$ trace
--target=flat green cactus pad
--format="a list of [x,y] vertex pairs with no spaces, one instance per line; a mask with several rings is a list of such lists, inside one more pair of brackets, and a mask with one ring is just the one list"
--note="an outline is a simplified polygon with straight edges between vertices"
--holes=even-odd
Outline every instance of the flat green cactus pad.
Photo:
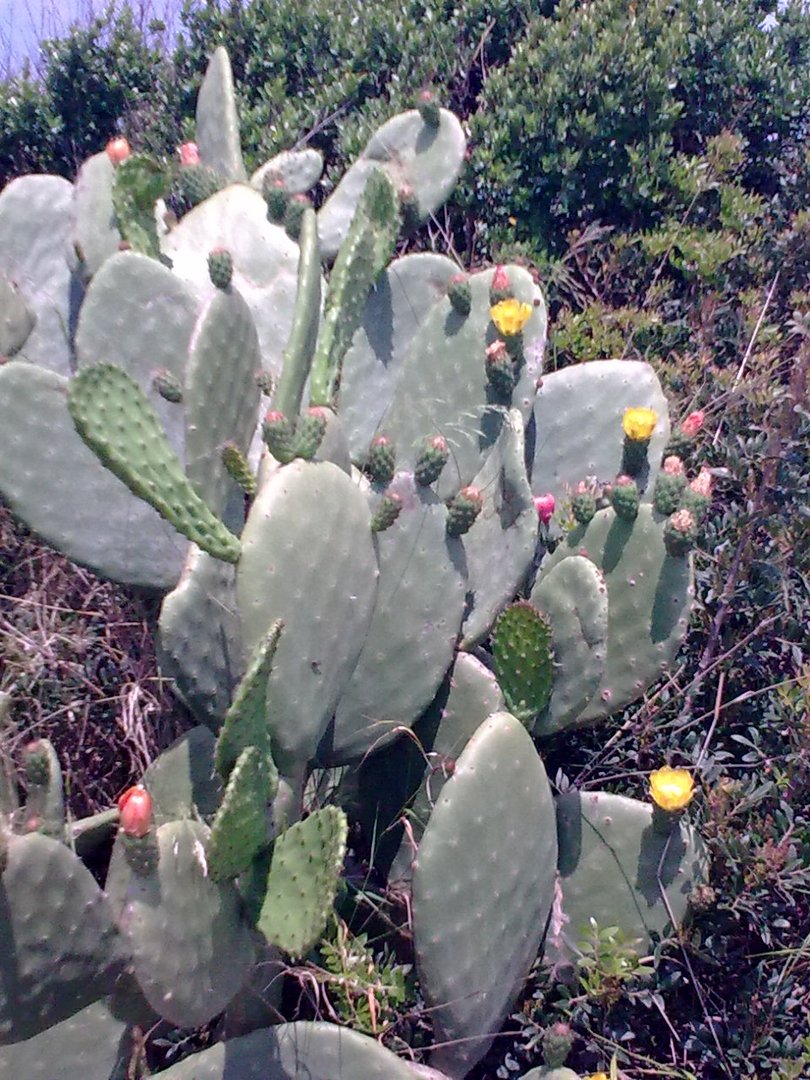
[[517,593],[527,576],[535,554],[538,532],[538,518],[526,472],[523,421],[519,410],[511,409],[505,419],[498,440],[472,484],[483,493],[484,505],[481,513],[463,540],[467,568],[468,592],[472,599],[463,624],[462,648],[469,649],[482,640],[489,631],[498,613]]
[[343,762],[359,758],[394,738],[397,732],[412,725],[433,698],[452,660],[464,608],[465,586],[461,545],[446,535],[446,509],[431,489],[417,486],[411,474],[400,473],[386,490],[402,499],[402,509],[395,523],[376,537],[380,574],[374,611],[362,652],[337,708],[328,754],[330,762]]
[[196,141],[203,164],[214,170],[225,181],[245,181],[247,177],[241,153],[239,126],[230,60],[227,50],[220,45],[213,53],[198,94],[196,116]]
[[[409,882],[418,845],[431,814],[445,784],[453,774],[457,760],[476,731],[492,714],[505,709],[503,695],[493,673],[472,654],[460,653],[436,699],[414,727],[415,742],[410,740],[394,747],[399,753],[396,759],[385,763],[385,754],[372,756],[364,766],[360,778],[360,790],[364,805],[364,819],[369,822],[368,809],[390,803],[394,812],[386,816],[396,820],[405,814],[409,828],[396,830],[393,835],[399,842],[388,875],[389,882]],[[382,820],[378,832],[389,822]]]
[[329,806],[314,812],[304,821],[298,822],[282,833],[275,842],[265,895],[257,925],[268,941],[295,957],[303,956],[313,947],[321,936],[333,904],[345,853],[347,830],[346,815],[336,807]]
[[185,409],[161,397],[155,385],[155,372],[167,372],[183,387],[188,352],[198,315],[198,300],[186,284],[164,266],[145,255],[132,251],[118,253],[107,259],[90,284],[81,311],[76,332],[76,353],[79,368],[113,361],[137,383],[150,402],[173,449],[181,461],[185,461]]
[[430,1008],[437,1044],[431,1062],[452,1077],[463,1077],[485,1053],[511,1007],[540,945],[553,900],[557,845],[554,806],[543,766],[523,725],[509,713],[496,713],[481,725],[456,762],[455,770],[441,791],[421,841],[413,871],[413,915],[415,948],[423,992]]
[[450,258],[430,253],[405,255],[391,263],[367,298],[361,322],[343,362],[340,389],[340,414],[349,439],[353,455],[359,459],[365,454],[374,435],[384,429],[386,414],[397,386],[411,341],[433,305],[446,295],[449,280],[459,269]]
[[138,385],[122,370],[108,364],[99,364],[82,369],[68,385],[68,407],[78,431],[104,464],[136,494],[150,504],[177,529],[213,556],[229,562],[236,562],[241,551],[239,541],[209,509],[196,493],[185,476],[181,463],[174,453],[148,400]]
[[231,1076],[240,1080],[372,1080],[415,1080],[415,1074],[408,1064],[376,1041],[347,1028],[320,1022],[301,1021],[261,1030],[216,1046],[188,1058],[161,1074],[165,1080],[230,1080]]
[[65,376],[69,375],[72,367],[71,330],[82,290],[69,269],[67,257],[70,242],[72,185],[61,177],[45,175],[26,175],[12,181],[0,192],[0,274],[16,284],[36,321],[19,354],[19,358]]
[[[486,372],[486,348],[500,337],[490,314],[490,285],[494,270],[488,270],[470,276],[471,310],[466,317],[453,310],[447,297],[434,305],[412,340],[391,406],[380,429],[398,446],[401,468],[413,468],[425,437],[437,434],[444,436],[450,448],[450,458],[435,488],[440,496],[447,499],[476,477],[501,430],[507,413],[504,403],[494,403]],[[518,267],[508,267],[515,298],[532,306],[532,313],[522,332],[525,362],[509,403],[520,410],[525,419],[530,413],[541,368],[546,332],[546,308],[540,291],[527,271]]]
[[245,185],[235,184],[224,189],[191,210],[162,240],[162,252],[171,260],[173,272],[190,286],[199,303],[204,303],[215,294],[215,286],[211,283],[207,263],[208,253],[221,246],[229,251],[233,260],[232,288],[240,293],[251,310],[260,342],[263,368],[276,377],[281,373],[282,354],[290,333],[297,289],[298,245],[288,237],[282,228],[268,221],[266,204],[260,194]]
[[179,578],[189,543],[150,506],[134,496],[120,480],[104,467],[78,434],[67,408],[68,381],[55,373],[17,360],[0,368],[0,489],[15,513],[37,533],[69,557],[116,581],[164,589],[173,587]]
[[553,494],[558,502],[564,501],[578,483],[592,476],[603,482],[611,481],[621,472],[624,437],[622,422],[625,409],[638,406],[652,408],[659,416],[648,450],[649,471],[645,477],[647,498],[651,498],[653,484],[669,434],[668,405],[655,372],[650,365],[641,361],[607,360],[572,366],[544,376],[534,404],[536,430],[534,458],[530,470],[533,490],[536,495]]
[[125,1068],[131,1054],[131,1043],[125,1022],[112,1014],[106,1002],[97,1001],[32,1038],[7,1046],[0,1046],[0,1076],[22,1080],[51,1080],[59,1076],[89,1080],[112,1080],[121,1075],[119,1068]]
[[198,1027],[222,1011],[241,986],[253,961],[253,947],[248,927],[242,918],[237,896],[230,883],[217,884],[209,877],[206,854],[210,833],[203,823],[189,820],[165,823],[156,830],[158,861],[156,870],[139,872],[128,864],[120,835],[114,848],[106,889],[121,931],[131,950],[134,973],[148,1002],[160,1015],[181,1027]]
[[222,515],[234,485],[222,459],[222,445],[232,442],[244,455],[248,451],[257,424],[260,396],[255,374],[261,369],[261,356],[257,333],[249,307],[236,290],[218,291],[205,306],[195,327],[190,346],[184,393],[186,472],[196,491],[215,514]]
[[610,508],[599,511],[587,526],[578,526],[567,535],[543,564],[540,581],[565,559],[578,554],[590,559],[603,574],[608,596],[608,628],[606,665],[600,684],[580,717],[582,722],[594,721],[615,712],[633,701],[665,671],[674,658],[686,633],[693,592],[691,559],[667,555],[663,539],[665,519],[648,503],[642,503],[635,522],[622,521]]
[[79,169],[74,185],[72,210],[73,224],[71,239],[77,258],[77,271],[83,279],[91,279],[106,260],[118,251],[121,235],[116,220],[112,197],[112,192],[115,167],[105,150],[88,158]]
[[600,929],[617,925],[630,945],[635,942],[639,956],[648,953],[652,934],[663,935],[673,929],[670,910],[678,928],[688,911],[688,897],[696,885],[706,880],[708,866],[705,848],[695,829],[683,818],[669,838],[653,830],[651,804],[604,792],[569,791],[557,799],[560,889],[545,946],[545,962],[564,967],[574,964],[579,953],[577,945],[589,932],[589,919],[594,919]]
[[419,218],[423,221],[444,202],[454,187],[463,163],[466,141],[461,125],[452,113],[442,109],[439,124],[432,127],[425,123],[418,111],[413,110],[394,117],[384,124],[372,137],[361,155],[349,169],[319,212],[319,232],[322,252],[327,259],[334,258],[348,232],[354,209],[372,169],[381,169],[387,173],[397,191],[409,187],[417,201]]
[[153,801],[153,815],[156,826],[180,819],[201,817],[205,820],[212,818],[222,800],[222,784],[214,768],[215,738],[207,727],[197,726],[184,734],[160,754],[147,768],[142,779],[142,784],[149,792]]
[[0,880],[0,903],[4,912],[0,924],[0,1043],[24,1041],[69,1017],[111,991],[123,962],[110,906],[89,871],[65,845],[54,839],[34,833],[23,836],[3,836],[8,858]]
[[277,470],[263,486],[253,503],[242,535],[243,552],[237,571],[237,596],[247,648],[253,648],[277,618],[285,622],[269,681],[267,702],[274,756],[282,773],[312,757],[360,654],[373,612],[378,573],[366,496],[333,464],[296,461]]
[[323,171],[324,163],[322,154],[314,148],[306,148],[302,150],[284,151],[276,155],[257,169],[250,177],[250,186],[261,193],[266,179],[279,180],[285,193],[290,195],[308,192],[318,182]]
[[188,549],[188,558],[177,587],[164,598],[159,618],[157,643],[162,672],[173,679],[176,691],[198,719],[216,731],[222,722],[244,668],[244,661],[240,621],[236,603],[234,566],[216,559],[192,545]]
[[535,584],[530,597],[531,603],[546,616],[551,627],[554,656],[554,672],[551,696],[548,707],[538,718],[533,729],[535,735],[548,735],[577,723],[587,704],[597,691],[604,673],[607,653],[608,623],[608,592],[602,573],[592,561],[574,554],[557,564]]

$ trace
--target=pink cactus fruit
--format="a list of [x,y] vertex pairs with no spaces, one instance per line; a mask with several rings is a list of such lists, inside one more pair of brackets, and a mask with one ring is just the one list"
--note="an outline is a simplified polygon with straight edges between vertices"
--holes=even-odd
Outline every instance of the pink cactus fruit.
[[131,149],[127,139],[123,137],[118,137],[109,141],[106,146],[106,152],[109,159],[115,167],[119,165],[131,155]]
[[178,149],[178,154],[182,166],[199,165],[201,161],[197,144],[194,142],[185,142]]
[[681,428],[684,435],[688,438],[694,438],[702,428],[705,422],[705,415],[703,410],[696,410],[687,415],[682,423]]

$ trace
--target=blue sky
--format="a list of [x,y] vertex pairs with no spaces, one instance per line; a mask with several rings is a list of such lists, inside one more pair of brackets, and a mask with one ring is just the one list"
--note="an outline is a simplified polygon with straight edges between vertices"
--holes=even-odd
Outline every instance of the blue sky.
[[[0,75],[18,72],[25,58],[30,59],[33,69],[37,69],[38,43],[42,39],[61,35],[71,23],[76,22],[86,25],[92,18],[108,9],[110,0],[100,0],[0,0]],[[159,17],[172,26],[181,5],[181,0],[131,0],[131,5],[146,25],[151,18]]]

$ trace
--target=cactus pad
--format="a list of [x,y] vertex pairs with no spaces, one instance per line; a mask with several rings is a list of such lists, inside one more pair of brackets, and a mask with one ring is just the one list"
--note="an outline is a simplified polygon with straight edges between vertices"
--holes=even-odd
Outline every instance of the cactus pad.
[[423,992],[431,1009],[438,1046],[431,1063],[453,1077],[463,1077],[484,1054],[515,999],[539,947],[552,904],[557,847],[553,802],[542,763],[523,725],[508,713],[496,713],[481,725],[456,762],[452,777],[445,783],[423,835],[413,870],[413,914],[415,947]]
[[672,929],[670,910],[678,927],[686,915],[689,893],[707,877],[706,851],[695,829],[683,818],[668,837],[652,829],[652,805],[611,793],[570,791],[559,797],[557,805],[561,901],[545,946],[546,962],[566,966],[574,963],[578,954],[577,943],[588,931],[589,919],[594,919],[600,929],[617,925],[629,942],[636,942],[640,956],[648,952],[652,934],[661,935]]
[[321,936],[333,904],[346,847],[347,825],[344,813],[335,807],[326,807],[313,813],[304,821],[298,822],[281,834],[275,842],[270,870],[267,879],[265,896],[257,925],[269,942],[295,957],[304,956]]
[[[279,779],[269,755],[251,745],[243,750],[231,771],[221,805],[212,823],[207,855],[209,872],[212,882],[235,878],[249,867],[253,858],[268,841],[267,804],[274,797]],[[271,778],[275,779],[275,789],[271,783]]]
[[135,382],[121,370],[109,364],[99,364],[84,369],[71,381],[68,394],[68,407],[79,432],[105,465],[135,493],[159,511],[164,518],[211,555],[224,561],[235,562],[240,554],[240,543],[212,513],[191,487],[176,456],[168,443],[148,400]]
[[506,608],[498,618],[493,629],[493,663],[496,676],[510,711],[525,724],[529,724],[548,704],[552,692],[553,664],[551,627],[548,622],[531,603],[518,601]]

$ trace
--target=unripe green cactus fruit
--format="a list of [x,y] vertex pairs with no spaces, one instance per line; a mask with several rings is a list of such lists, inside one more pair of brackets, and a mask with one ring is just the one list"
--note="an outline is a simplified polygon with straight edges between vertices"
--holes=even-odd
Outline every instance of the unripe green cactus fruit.
[[637,483],[631,477],[621,475],[613,483],[611,491],[611,503],[618,517],[627,521],[634,521],[638,515],[640,501]]
[[468,276],[462,272],[453,276],[448,283],[448,297],[454,311],[463,316],[469,315],[471,308],[471,290]]
[[386,493],[372,516],[371,525],[372,532],[382,532],[389,528],[398,518],[402,509],[402,499],[399,495]]
[[295,455],[295,438],[292,424],[285,414],[277,410],[270,410],[265,416],[262,427],[262,433],[265,444],[276,459],[282,464],[292,461]]
[[221,247],[212,250],[208,256],[208,267],[210,279],[213,285],[220,290],[227,290],[231,283],[233,272],[233,260],[230,252],[226,249]]
[[323,439],[327,424],[329,412],[324,406],[312,406],[302,414],[297,423],[294,444],[295,456],[308,461],[312,460],[317,452]]
[[223,185],[221,179],[213,169],[201,164],[189,164],[181,167],[178,174],[178,185],[181,197],[188,209],[192,208],[204,201],[220,190]]
[[182,402],[183,396],[182,386],[178,378],[167,368],[160,368],[153,373],[152,380],[152,384],[162,398],[174,404],[178,404]]
[[571,498],[571,508],[573,516],[578,524],[587,525],[592,519],[596,513],[597,509],[596,497],[594,487],[586,481],[581,481],[577,486]]
[[394,475],[396,464],[396,454],[394,445],[391,439],[383,434],[374,438],[370,444],[365,470],[370,479],[376,483],[383,484],[390,482]]
[[438,479],[449,458],[449,450],[447,441],[442,435],[435,435],[425,440],[422,450],[416,460],[414,470],[414,478],[419,486],[428,486]]
[[494,342],[487,348],[485,361],[487,378],[488,382],[494,393],[499,399],[510,400],[517,380],[514,361],[508,350],[505,342],[499,339]]
[[478,488],[472,485],[468,485],[460,491],[447,502],[447,534],[452,537],[458,537],[469,531],[483,508],[483,497]]

